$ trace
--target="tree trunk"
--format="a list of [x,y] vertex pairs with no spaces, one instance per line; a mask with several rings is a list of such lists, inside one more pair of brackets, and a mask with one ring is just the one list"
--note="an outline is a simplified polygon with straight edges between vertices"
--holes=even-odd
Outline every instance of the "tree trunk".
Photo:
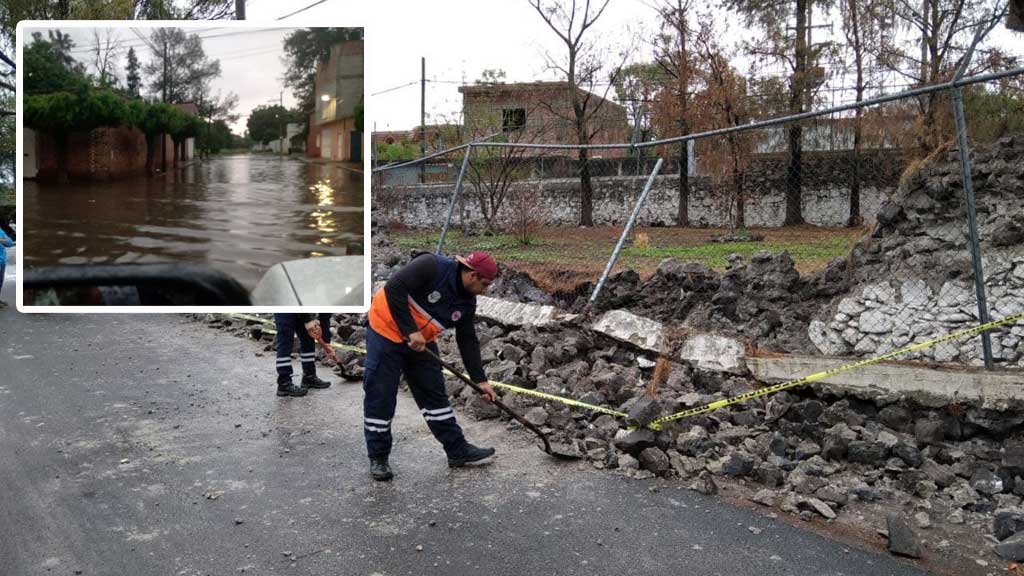
[[580,226],[593,226],[593,210],[592,187],[589,169],[588,150],[580,147],[578,155],[580,174]]
[[69,158],[69,137],[67,133],[57,134],[56,140],[58,151],[57,182],[62,184],[69,182],[68,166]]
[[689,199],[689,165],[688,142],[683,142],[680,146],[678,195],[679,201],[676,220],[677,226],[684,227],[689,227],[688,205]]
[[853,171],[850,188],[850,193],[849,214],[847,224],[848,227],[858,227],[862,224],[860,200],[861,182],[861,159],[862,137],[862,109],[858,108],[855,119],[853,153]]
[[167,169],[167,159],[166,148],[167,134],[161,134],[160,137],[161,171],[166,173]]
[[[789,167],[786,179],[786,200],[784,225],[789,226],[804,224],[802,212],[802,126],[798,123],[793,123],[788,132]],[[790,98],[790,114],[798,114],[803,112],[807,94],[807,56],[806,35],[808,0],[796,0],[796,43],[795,68]]]
[[176,168],[179,166],[180,160],[179,151],[181,142],[177,140],[172,140],[173,167]]
[[156,136],[147,134],[146,137],[146,172],[147,176],[153,176],[155,170]]
[[734,223],[734,229],[745,229],[745,207],[744,182],[743,173],[738,170],[734,172],[733,177],[735,192],[736,211]]

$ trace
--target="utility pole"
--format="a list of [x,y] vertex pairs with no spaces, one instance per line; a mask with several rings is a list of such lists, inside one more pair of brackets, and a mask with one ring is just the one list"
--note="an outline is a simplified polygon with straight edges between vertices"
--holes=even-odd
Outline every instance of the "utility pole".
[[[425,110],[425,57],[421,57],[421,114],[420,137],[420,142],[421,158],[426,156],[426,149]],[[420,165],[420,182],[425,183],[425,167],[422,162]]]
[[236,20],[246,20],[245,9],[245,0],[235,0],[236,12]]
[[[167,38],[164,34],[163,45],[163,84],[162,99],[164,103],[168,103],[168,88],[170,81],[168,74],[168,53]],[[164,133],[161,138],[161,169],[165,174],[167,170],[166,161],[166,143],[167,137]]]
[[285,123],[283,101],[283,91],[281,91],[279,97],[279,104],[282,110],[282,118],[280,124],[280,134],[281,134],[279,151],[282,156],[285,154],[284,142],[285,138]]

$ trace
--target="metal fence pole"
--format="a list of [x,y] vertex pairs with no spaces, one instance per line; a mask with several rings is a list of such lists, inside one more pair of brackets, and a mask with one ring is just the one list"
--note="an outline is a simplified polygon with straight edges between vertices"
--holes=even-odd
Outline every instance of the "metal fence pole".
[[[974,279],[979,317],[979,321],[983,324],[989,322],[989,317],[981,256],[981,252],[977,225],[976,206],[969,154],[969,145],[967,139],[961,88],[957,87],[953,91],[953,106],[955,125],[957,134],[961,174],[965,193],[970,241],[970,247],[973,263]],[[987,370],[993,370],[993,363],[990,332],[986,331],[981,334],[984,363]]]
[[589,301],[591,304],[595,302],[607,279],[636,220],[649,192],[653,185],[655,178],[660,171],[663,162],[663,158],[658,158],[657,162],[648,178],[644,188],[625,227],[603,272],[598,283],[590,297]]
[[466,149],[463,160],[449,203],[445,221],[436,251],[437,254],[441,254],[446,238],[447,233],[450,225],[457,199],[461,190],[463,180],[473,148],[473,144],[470,144]]

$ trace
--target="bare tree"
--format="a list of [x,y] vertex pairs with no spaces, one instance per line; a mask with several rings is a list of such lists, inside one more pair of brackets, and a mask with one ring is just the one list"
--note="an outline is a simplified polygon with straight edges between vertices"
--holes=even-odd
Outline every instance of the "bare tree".
[[[852,64],[854,77],[855,102],[863,102],[865,92],[871,85],[873,80],[871,72],[877,63],[872,54],[872,47],[879,45],[888,32],[888,23],[884,16],[885,7],[890,0],[841,0],[840,11],[842,18],[842,27],[846,42],[846,52],[852,57],[846,60]],[[857,108],[855,112],[853,142],[853,173],[851,177],[849,211],[847,226],[856,227],[862,224],[860,200],[862,161],[861,153],[864,139],[864,108]]]
[[[568,98],[572,111],[570,119],[572,123],[577,144],[588,145],[602,128],[597,118],[618,75],[625,63],[625,55],[620,63],[608,74],[600,74],[605,68],[604,57],[590,41],[587,33],[599,19],[609,4],[610,0],[592,4],[591,0],[551,0],[527,0],[547,25],[558,37],[564,45],[566,51],[564,57],[557,58],[550,54],[546,55],[549,67],[564,75],[567,82]],[[587,149],[581,148],[577,151],[580,176],[580,226],[593,226],[593,195]],[[601,97],[595,93],[599,83],[604,77],[613,79],[605,88]],[[564,114],[549,103],[544,103],[551,113],[560,116]]]
[[[537,160],[544,156],[534,150],[513,146],[509,147],[489,147],[475,148],[467,168],[466,178],[471,188],[471,195],[476,202],[488,230],[495,231],[504,222],[509,221],[501,212],[511,195],[521,208],[527,197],[513,192],[516,184],[529,177]],[[502,132],[491,141],[527,144],[543,140],[553,127],[548,123],[532,121],[541,111],[539,102],[525,102],[521,119],[500,117],[498,113],[505,115],[503,110],[489,110],[484,114],[476,113],[466,119],[465,123],[471,137],[478,137],[487,133]]]
[[112,29],[105,29],[102,35],[98,29],[93,29],[93,35],[94,45],[92,49],[93,53],[93,66],[95,70],[98,84],[105,87],[117,84],[118,78],[115,67],[121,48],[121,43]]
[[[699,31],[694,37],[694,53],[699,62],[698,81],[704,87],[695,96],[692,105],[695,121],[694,129],[709,130],[739,127],[750,122],[757,112],[751,108],[755,101],[749,97],[745,78],[730,64],[735,55],[720,45],[717,38],[721,36],[714,26],[710,17],[702,18],[703,23]],[[752,149],[752,132],[730,132],[719,138],[705,139],[699,142],[703,168],[712,175],[717,174],[725,177],[718,194],[731,215],[730,224],[733,228],[745,228],[745,175]]]
[[[690,130],[690,103],[692,99],[694,64],[690,40],[694,31],[690,22],[691,0],[665,0],[657,7],[662,26],[655,47],[655,61],[669,81],[659,95],[657,103],[659,124],[664,136],[687,134]],[[679,143],[678,152],[679,166],[677,226],[689,226],[688,206],[689,200],[689,163],[688,142]]]
[[[988,24],[993,18],[1001,20],[1005,12],[1005,0],[891,0],[890,16],[894,25],[892,33],[885,35],[875,48],[880,64],[915,85],[929,85],[948,80],[959,66],[977,29]],[[920,122],[917,144],[921,155],[931,152],[946,139],[949,128],[946,114],[939,114],[948,100],[948,94],[931,93],[918,99]],[[1002,50],[987,47],[984,42],[979,47],[967,74],[975,74],[1007,66],[1010,60]]]

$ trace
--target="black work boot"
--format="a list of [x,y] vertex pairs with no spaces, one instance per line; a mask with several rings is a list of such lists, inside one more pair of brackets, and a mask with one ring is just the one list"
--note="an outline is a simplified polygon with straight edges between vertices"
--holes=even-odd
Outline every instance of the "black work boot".
[[449,455],[448,460],[449,467],[453,468],[458,467],[481,463],[495,454],[495,448],[483,448],[467,443],[463,449],[453,455]]
[[390,481],[393,477],[393,473],[389,465],[387,456],[383,457],[370,458],[370,471],[372,478],[376,481]]
[[307,389],[291,382],[291,380],[285,381],[278,381],[277,392],[277,396],[305,396],[307,393]]
[[314,374],[309,375],[304,375],[301,381],[301,385],[307,388],[325,389],[331,386],[331,382],[325,381],[319,378]]

